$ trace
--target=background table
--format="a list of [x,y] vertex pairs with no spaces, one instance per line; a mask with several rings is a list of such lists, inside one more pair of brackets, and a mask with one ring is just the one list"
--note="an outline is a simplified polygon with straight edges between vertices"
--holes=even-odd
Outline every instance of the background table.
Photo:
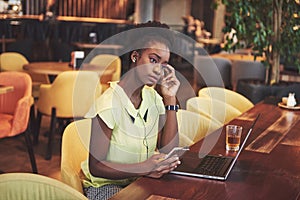
[[67,62],[31,62],[33,63],[25,64],[23,67],[23,69],[34,73],[52,75],[57,75],[62,72],[67,71],[73,71],[73,68],[69,66],[69,63]]
[[0,94],[3,94],[13,91],[14,87],[13,89],[13,86],[8,86],[0,85]]
[[[72,67],[70,67],[68,62],[32,62],[34,63],[24,64],[23,69],[33,73],[41,74],[45,74],[55,76],[65,71],[73,71],[77,70]],[[111,80],[112,75],[115,71],[115,69],[111,69],[106,67],[107,66],[100,66],[88,64],[83,64],[81,68],[78,70],[83,70],[94,71],[98,73],[100,77],[100,80],[101,84],[108,84],[107,82]]]
[[1,50],[3,51],[1,52],[6,52],[6,45],[7,43],[11,43],[16,42],[16,39],[12,38],[8,38],[2,37],[1,39],[0,37],[0,42],[2,45],[1,44],[2,48]]
[[122,45],[112,44],[101,44],[86,43],[76,42],[72,44],[77,48],[77,49],[82,50],[85,52],[85,56],[88,54],[94,49],[94,52],[93,52],[95,55],[103,53],[107,53],[117,55],[119,55],[120,51],[123,47]]
[[[250,61],[254,61],[254,56],[252,55],[247,55],[232,53],[221,53],[217,54],[210,55],[213,57],[217,57],[226,58],[232,61],[233,62],[237,60],[243,60]],[[261,61],[265,60],[265,58],[260,56],[257,56],[255,60],[256,61]]]
[[[280,108],[276,104],[260,103],[250,110],[229,123],[240,125],[247,131],[250,127],[257,114],[262,113],[248,140],[233,169],[226,181],[219,181],[169,174],[159,179],[143,177],[128,186],[111,199],[146,199],[155,195],[177,199],[203,199],[207,200],[224,199],[288,199],[299,199],[300,195],[300,137],[299,133],[300,127],[300,111],[289,110]],[[204,144],[210,141],[215,144],[210,152],[212,154],[219,154],[228,155],[225,149],[225,130],[221,128],[208,136],[204,139],[192,146],[190,152],[185,155],[181,162],[188,162],[192,153],[197,154]],[[245,133],[244,131],[243,138],[244,139]]]

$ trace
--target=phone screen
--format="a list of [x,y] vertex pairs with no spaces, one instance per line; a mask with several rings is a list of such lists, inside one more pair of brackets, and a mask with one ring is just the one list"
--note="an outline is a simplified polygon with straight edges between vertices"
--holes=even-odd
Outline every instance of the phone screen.
[[183,155],[185,152],[189,150],[189,147],[176,147],[174,148],[167,154],[165,158],[166,158],[166,159],[176,155],[179,157]]
[[162,69],[163,77],[165,77],[172,72],[170,70],[166,65],[162,65]]

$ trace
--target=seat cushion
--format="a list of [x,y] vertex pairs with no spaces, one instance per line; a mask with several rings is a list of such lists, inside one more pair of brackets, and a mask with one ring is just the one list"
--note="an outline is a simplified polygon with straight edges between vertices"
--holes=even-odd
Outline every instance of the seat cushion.
[[6,136],[9,135],[10,132],[12,127],[13,115],[6,114],[0,113],[0,138],[4,137],[8,137]]

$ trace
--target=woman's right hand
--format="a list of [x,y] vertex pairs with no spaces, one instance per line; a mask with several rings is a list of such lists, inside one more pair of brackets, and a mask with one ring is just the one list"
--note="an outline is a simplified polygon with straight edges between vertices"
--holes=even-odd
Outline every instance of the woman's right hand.
[[146,169],[149,169],[149,171],[147,175],[146,176],[153,178],[159,178],[165,174],[168,173],[173,170],[181,163],[179,159],[179,157],[175,156],[165,159],[166,154],[160,153],[162,154],[155,154],[145,161],[146,167]]

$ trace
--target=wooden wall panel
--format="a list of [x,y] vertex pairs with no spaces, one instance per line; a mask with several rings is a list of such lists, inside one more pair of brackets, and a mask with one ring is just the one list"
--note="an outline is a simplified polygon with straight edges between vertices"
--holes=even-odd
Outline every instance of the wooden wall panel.
[[[57,0],[57,12],[59,16],[65,16],[88,17],[103,18],[114,19],[126,19],[128,12],[129,5],[135,1],[133,0]],[[26,9],[24,13],[30,15],[36,15],[42,13],[43,9],[46,4],[46,0],[27,0],[25,8]]]

